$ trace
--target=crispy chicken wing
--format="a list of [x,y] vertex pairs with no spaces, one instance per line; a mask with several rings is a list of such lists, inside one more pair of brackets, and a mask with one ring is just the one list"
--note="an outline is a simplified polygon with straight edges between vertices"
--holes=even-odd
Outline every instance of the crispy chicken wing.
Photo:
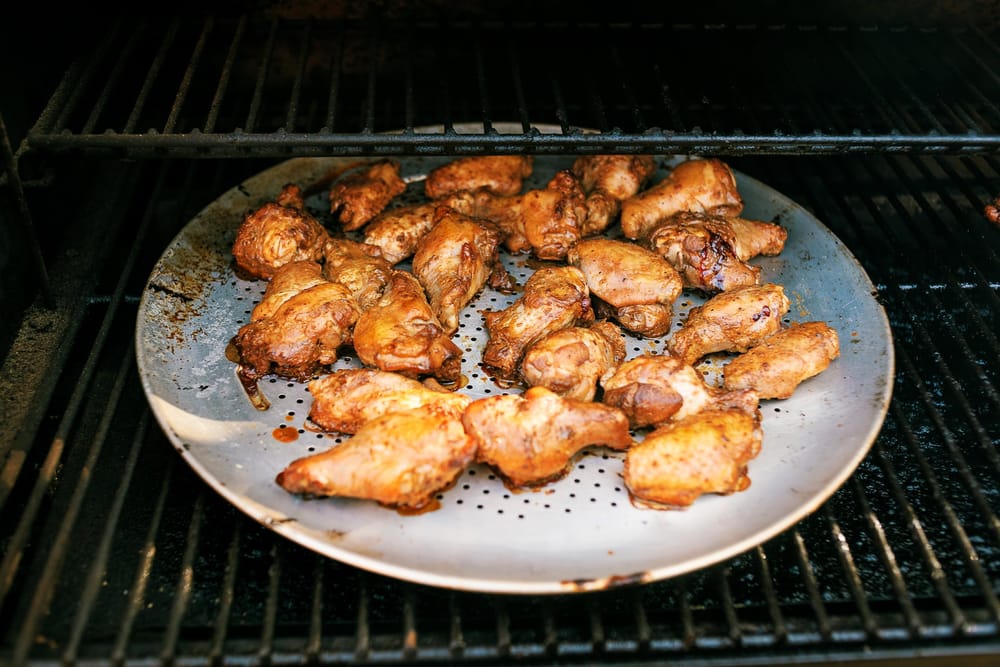
[[446,207],[439,207],[433,228],[419,241],[412,263],[412,271],[426,291],[432,309],[438,317],[446,333],[451,334],[458,330],[460,312],[488,282],[507,291],[512,288],[512,279],[499,261],[498,249],[502,236],[496,229]]
[[383,258],[393,265],[397,264],[410,257],[414,252],[421,237],[433,227],[435,214],[440,205],[432,202],[394,207],[382,212],[371,221],[363,230],[365,243],[379,247]]
[[654,159],[647,155],[596,155],[592,156],[581,156],[574,161],[572,172],[580,181],[585,194],[587,214],[581,230],[584,237],[595,235],[606,229],[619,213],[622,201],[636,195],[646,184],[656,168]]
[[602,404],[563,398],[543,387],[533,387],[520,395],[499,395],[476,400],[467,407],[462,419],[466,429],[477,445],[477,459],[493,467],[514,487],[539,485],[559,477],[564,473],[575,455],[588,445],[604,445],[617,449],[626,449],[633,443],[625,416],[618,410]]
[[[594,304],[599,315],[605,315],[616,320],[626,329],[645,336],[656,337],[665,334],[671,325],[674,302],[683,290],[680,276],[670,263],[652,251],[630,242],[604,238],[591,238],[579,241],[569,251],[566,261],[582,270],[591,294],[599,298]],[[606,314],[602,304],[607,304]]]
[[630,239],[643,239],[660,222],[678,213],[688,211],[734,216],[742,212],[743,202],[737,188],[734,174],[728,165],[717,159],[694,159],[683,162],[675,167],[666,178],[655,185],[623,201],[620,220],[623,233]]
[[405,191],[407,185],[400,176],[400,165],[396,160],[383,159],[375,162],[363,168],[348,173],[333,184],[329,191],[330,212],[335,215],[345,231],[358,230],[387,207],[391,200]]
[[424,185],[426,196],[431,199],[437,199],[465,190],[469,191],[483,189],[494,195],[512,196],[520,193],[524,179],[531,175],[533,167],[533,157],[523,155],[472,156],[461,158],[432,169],[428,174]]
[[626,453],[623,472],[624,482],[634,499],[657,506],[687,507],[705,493],[730,494],[748,488],[747,464],[759,453],[763,436],[758,419],[740,410],[713,410],[697,413],[658,428]]
[[702,305],[691,309],[683,326],[675,332],[667,344],[669,351],[690,365],[705,355],[721,351],[745,352],[781,327],[781,319],[789,311],[790,303],[781,285],[770,283],[764,285],[742,287],[716,294]]
[[381,252],[378,247],[342,238],[330,238],[325,247],[325,262],[323,272],[328,281],[339,283],[347,287],[356,300],[361,311],[366,310],[378,300],[388,284],[392,266],[381,257]]
[[461,369],[461,351],[444,331],[433,311],[418,280],[409,272],[393,269],[390,274],[390,282],[379,300],[360,315],[354,329],[353,344],[359,358],[365,365],[388,371],[394,371],[410,376],[432,375],[442,381],[451,382],[459,377]]
[[724,368],[724,384],[727,389],[734,390],[752,389],[762,398],[788,399],[802,382],[824,371],[839,354],[839,338],[836,330],[823,322],[815,321],[792,325],[775,333],[753,348],[729,362]]
[[613,373],[607,374],[602,378],[603,402],[622,409],[629,419],[631,426],[637,428],[661,424],[669,420],[678,420],[706,409],[715,408],[735,408],[754,415],[758,408],[758,397],[753,390],[727,391],[708,385],[694,368],[675,357],[667,355],[644,355],[622,363]]
[[280,267],[290,262],[303,260],[318,261],[322,258],[324,244],[329,236],[327,230],[304,207],[301,188],[294,184],[287,184],[274,202],[269,202],[244,216],[233,243],[232,252],[238,270],[250,277],[269,280]]
[[288,492],[315,497],[344,497],[373,500],[383,505],[411,511],[432,508],[437,493],[449,487],[475,456],[475,441],[465,433],[460,417],[462,412],[436,404],[404,411],[388,413],[368,421],[347,441],[327,451],[295,460],[277,475],[276,482]]
[[602,320],[594,323],[588,327],[572,327],[547,334],[528,348],[521,365],[521,375],[529,386],[543,386],[565,398],[589,401],[594,398],[599,378],[616,367],[626,356],[626,345],[619,329],[614,323]]
[[313,399],[309,414],[310,420],[326,430],[344,433],[354,433],[365,423],[385,414],[425,407],[431,405],[441,405],[460,414],[471,401],[471,397],[459,393],[433,389],[414,379],[397,373],[367,368],[355,369],[341,369],[309,383],[309,391]]
[[584,276],[575,266],[541,267],[526,280],[523,294],[512,304],[504,310],[483,313],[489,337],[482,356],[484,368],[503,381],[515,381],[524,351],[545,334],[583,322],[592,321],[594,317]]

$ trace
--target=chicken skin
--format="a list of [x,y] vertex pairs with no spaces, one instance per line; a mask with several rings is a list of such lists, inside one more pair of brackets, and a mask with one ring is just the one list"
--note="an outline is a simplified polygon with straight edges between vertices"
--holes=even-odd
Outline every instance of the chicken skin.
[[655,160],[649,155],[596,155],[592,156],[581,156],[574,161],[571,171],[580,181],[586,197],[587,214],[581,230],[584,237],[595,235],[605,230],[620,213],[621,202],[636,195],[646,184],[656,169]]
[[825,370],[839,355],[839,338],[836,330],[823,322],[815,321],[792,325],[775,333],[753,348],[729,362],[724,369],[724,386],[730,390],[753,390],[762,398],[784,399],[790,397],[801,383]]
[[275,272],[270,280],[260,301],[254,308],[251,314],[251,321],[258,321],[272,317],[279,307],[291,298],[303,291],[329,281],[323,276],[323,268],[317,261],[303,260],[289,262],[282,266]]
[[335,215],[344,230],[351,231],[359,229],[387,207],[391,200],[405,191],[406,183],[400,176],[400,165],[397,161],[384,159],[352,172],[346,175],[333,184],[328,193],[331,213]]
[[563,398],[543,387],[533,387],[520,395],[499,395],[476,400],[469,405],[462,418],[466,430],[477,444],[477,459],[491,466],[513,487],[536,486],[558,478],[566,472],[574,456],[589,445],[604,445],[616,449],[626,449],[633,444],[626,417],[618,410],[602,404]]
[[392,269],[389,284],[379,300],[360,315],[354,328],[353,345],[360,361],[367,366],[387,371],[394,371],[410,376],[430,375],[444,382],[453,382],[459,377],[461,370],[461,351],[444,331],[433,311],[418,280],[409,272]]
[[461,414],[472,399],[464,394],[433,389],[416,380],[397,373],[367,368],[355,369],[343,369],[309,382],[309,391],[313,399],[309,414],[310,421],[327,430],[343,433],[355,433],[365,423],[385,414],[438,405]]
[[[599,298],[595,305],[598,315],[614,318],[626,329],[644,336],[657,337],[666,333],[671,325],[674,302],[682,291],[682,279],[670,263],[652,251],[630,242],[600,237],[581,240],[572,247],[567,256],[567,262],[583,271],[590,293]],[[604,303],[608,306],[605,313]]]
[[764,285],[743,287],[716,294],[702,305],[691,309],[683,326],[675,332],[667,344],[668,350],[686,363],[693,364],[705,355],[719,351],[744,352],[779,330],[782,318],[788,311],[791,304],[781,285],[770,283]]
[[623,471],[624,482],[633,498],[652,506],[682,508],[690,505],[701,495],[710,493],[727,495],[748,488],[747,464],[760,452],[763,436],[758,419],[740,410],[713,410],[700,412],[658,428],[626,453]]
[[626,356],[626,343],[615,323],[603,320],[594,323],[588,327],[572,327],[553,332],[536,341],[526,352],[521,367],[521,376],[529,386],[543,386],[565,398],[587,401],[593,400],[600,377],[617,367]]
[[659,425],[670,420],[679,420],[706,409],[733,408],[752,414],[758,411],[758,397],[753,390],[727,391],[708,385],[694,368],[675,357],[667,355],[644,355],[625,362],[612,373],[602,377],[603,402],[620,409],[626,414],[633,428]]
[[760,270],[746,261],[758,255],[778,255],[784,247],[788,232],[778,225],[764,222],[694,213],[681,213],[660,224],[650,234],[648,241],[649,247],[668,261],[680,273],[685,286],[709,292],[725,291],[741,287],[759,284]]
[[548,333],[593,320],[594,316],[585,279],[582,273],[573,266],[540,267],[526,281],[522,295],[512,304],[502,311],[490,311],[483,313],[489,337],[481,358],[485,370],[499,379],[512,382],[518,380],[518,370],[524,352],[536,341]]
[[426,196],[431,199],[438,199],[462,191],[484,190],[492,194],[502,196],[512,196],[520,193],[524,179],[531,175],[533,167],[533,157],[517,155],[475,156],[460,158],[435,168],[428,173],[424,184]]
[[329,281],[340,283],[350,291],[362,312],[366,310],[378,300],[388,284],[392,268],[390,264],[381,257],[381,251],[375,246],[341,238],[331,238],[326,244],[324,252],[325,262],[323,270],[324,275]]
[[623,233],[630,239],[643,239],[662,221],[678,213],[687,211],[730,216],[736,216],[742,211],[743,202],[737,188],[734,174],[728,165],[717,159],[692,159],[677,165],[664,180],[622,202],[620,221]]
[[365,422],[349,440],[327,451],[300,458],[291,463],[277,475],[276,482],[288,492],[313,497],[343,497],[372,500],[386,506],[408,511],[417,511],[433,507],[436,493],[449,487],[473,459],[475,454],[475,441],[465,432],[460,418],[461,412],[437,404],[404,411],[388,413]]
[[413,257],[412,271],[424,288],[432,309],[449,335],[458,330],[460,312],[488,282],[504,291],[512,291],[513,281],[499,260],[498,247],[502,238],[498,231],[446,207],[439,207],[434,226],[419,242]]
[[412,256],[419,241],[434,225],[434,216],[440,206],[436,202],[400,206],[384,211],[374,218],[364,229],[364,243],[380,248],[382,257],[393,266]]
[[326,230],[305,208],[301,188],[294,184],[287,184],[274,202],[267,203],[246,215],[237,231],[232,248],[232,254],[238,271],[251,278],[270,280],[280,267],[292,261],[321,261],[324,245],[329,236]]

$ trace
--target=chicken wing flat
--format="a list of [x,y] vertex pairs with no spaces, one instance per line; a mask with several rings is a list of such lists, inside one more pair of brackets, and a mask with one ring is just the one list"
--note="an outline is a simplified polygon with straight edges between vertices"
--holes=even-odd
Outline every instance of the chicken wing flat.
[[329,281],[338,283],[346,287],[354,297],[361,311],[366,310],[378,300],[388,284],[392,266],[382,257],[379,247],[342,238],[331,238],[327,243],[324,250],[325,263],[323,271],[324,275]]
[[461,371],[461,351],[444,331],[433,311],[418,280],[409,272],[392,269],[389,284],[378,301],[360,315],[354,329],[353,344],[359,359],[367,366],[411,376],[431,375],[444,382],[457,381]]
[[392,265],[402,262],[413,254],[421,237],[427,233],[434,226],[434,217],[439,205],[433,202],[400,206],[384,211],[374,218],[364,229],[364,242],[380,248],[382,257]]
[[323,268],[318,262],[309,260],[291,261],[277,269],[268,283],[261,300],[254,308],[251,314],[251,321],[263,320],[273,316],[279,307],[291,298],[305,290],[329,281],[323,276]]
[[483,368],[503,381],[516,381],[521,360],[526,349],[543,336],[551,332],[593,320],[594,316],[585,279],[579,269],[568,266],[540,267],[526,281],[522,295],[512,304],[502,311],[485,312],[484,316],[489,338],[482,354]]
[[[673,304],[683,289],[681,277],[669,262],[654,252],[631,242],[602,238],[581,239],[568,251],[567,262],[583,271],[590,292],[610,307],[607,315],[616,320],[626,329],[645,336],[655,337],[666,334],[672,322]],[[599,314],[604,315],[601,308],[595,304]]]
[[621,202],[636,195],[646,184],[656,169],[655,160],[649,155],[596,155],[578,157],[570,170],[580,181],[586,197],[587,214],[581,231],[584,237],[595,235],[605,230],[620,213]]
[[324,245],[329,236],[324,226],[305,210],[301,188],[294,184],[287,184],[274,202],[269,202],[245,215],[236,235],[232,248],[232,253],[237,269],[243,274],[253,278],[269,280],[280,267],[292,261],[319,261],[322,257]]
[[436,199],[450,195],[460,191],[469,191],[483,189],[492,194],[503,196],[512,196],[520,193],[524,179],[531,175],[533,167],[533,156],[512,155],[508,156],[498,155],[496,156],[475,156],[461,158],[432,169],[427,175],[424,186],[426,196],[431,199]]
[[616,449],[626,449],[633,444],[626,417],[618,410],[602,404],[563,398],[543,387],[532,387],[522,394],[493,396],[472,401],[461,418],[466,430],[476,443],[478,460],[491,466],[513,487],[536,486],[558,478],[565,473],[574,456],[589,445],[604,445]]
[[335,215],[345,232],[359,229],[387,207],[391,200],[405,191],[407,185],[400,176],[400,165],[397,161],[385,159],[377,161],[365,167],[348,173],[333,184],[329,191],[330,212]]
[[743,287],[716,294],[702,305],[691,309],[682,327],[673,334],[667,345],[669,351],[686,363],[693,364],[707,354],[723,351],[744,352],[779,330],[782,318],[789,310],[790,303],[781,285],[770,283],[764,285]]
[[603,403],[622,409],[634,428],[659,425],[670,420],[678,420],[710,408],[735,408],[754,415],[758,409],[758,398],[754,390],[727,391],[708,385],[694,368],[675,357],[667,355],[644,355],[622,363],[613,373],[602,377]]
[[499,260],[498,248],[503,236],[497,230],[446,207],[440,207],[431,230],[419,241],[412,263],[412,271],[424,288],[432,308],[448,335],[458,330],[460,312],[488,282],[509,290],[513,281]]
[[449,487],[474,458],[476,442],[466,434],[460,419],[460,412],[436,405],[399,412],[392,412],[368,421],[347,441],[327,451],[295,460],[276,476],[276,482],[288,492],[313,497],[345,497],[372,500],[383,505],[409,511],[423,510],[434,507],[436,493]]
[[792,325],[775,333],[753,348],[729,362],[724,368],[724,386],[731,390],[753,390],[762,398],[789,398],[802,382],[824,371],[839,354],[839,338],[836,330],[825,323],[816,321]]
[[683,162],[675,167],[666,178],[655,185],[623,201],[620,219],[622,231],[629,239],[643,239],[660,222],[678,213],[688,211],[734,216],[742,212],[743,202],[737,188],[734,174],[728,165],[717,159],[694,159]]
[[343,433],[354,433],[369,421],[386,414],[437,405],[461,414],[472,400],[468,395],[433,389],[414,379],[397,373],[367,368],[356,369],[341,369],[309,383],[309,391],[313,399],[309,414],[310,421],[327,430]]
[[747,473],[747,465],[760,451],[763,435],[758,420],[741,410],[705,410],[656,429],[626,453],[623,471],[624,482],[633,498],[653,506],[680,508],[691,505],[701,495],[709,493],[726,495],[747,489],[751,483]]
[[588,327],[572,327],[547,334],[528,348],[521,365],[521,376],[529,386],[543,386],[565,398],[587,401],[593,400],[600,377],[617,367],[626,356],[626,343],[615,323],[603,320],[594,323]]

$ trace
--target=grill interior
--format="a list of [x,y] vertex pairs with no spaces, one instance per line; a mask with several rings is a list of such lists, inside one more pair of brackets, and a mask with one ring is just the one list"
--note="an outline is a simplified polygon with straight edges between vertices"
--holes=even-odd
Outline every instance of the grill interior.
[[[407,21],[390,17],[299,20],[262,16],[121,20],[75,43],[24,133],[13,134],[3,201],[9,247],[4,281],[37,298],[8,329],[0,395],[0,658],[6,663],[109,663],[500,662],[764,664],[883,659],[989,664],[1000,649],[1000,553],[997,359],[1000,355],[1000,231],[983,217],[983,207],[1000,193],[1000,52],[985,26],[857,23],[666,22],[661,20],[448,18],[430,13]],[[138,300],[153,264],[176,233],[207,203],[252,174],[291,156],[507,153],[597,153],[610,151],[714,154],[807,207],[845,243],[871,277],[890,318],[896,345],[895,391],[884,427],[866,459],[843,489],[796,527],[733,560],[678,579],[577,595],[533,597],[454,592],[396,581],[330,561],[280,538],[227,504],[184,465],[152,419],[137,376],[132,345]],[[523,133],[502,136],[492,130],[497,121],[521,122]],[[456,134],[452,123],[481,122],[482,132]],[[559,124],[563,134],[540,135],[531,126]]]

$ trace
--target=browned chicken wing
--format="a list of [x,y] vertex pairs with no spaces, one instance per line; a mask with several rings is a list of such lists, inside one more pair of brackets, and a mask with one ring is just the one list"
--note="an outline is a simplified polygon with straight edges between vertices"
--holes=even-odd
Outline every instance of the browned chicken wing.
[[578,178],[587,197],[586,202],[587,215],[581,230],[584,237],[600,233],[609,226],[620,212],[621,202],[636,195],[646,184],[656,169],[655,160],[649,155],[596,155],[577,157],[572,167],[572,173]]
[[432,508],[437,493],[449,487],[475,456],[475,441],[464,431],[459,412],[437,404],[383,415],[368,421],[347,441],[327,451],[295,460],[277,475],[276,482],[288,492],[314,497],[345,497],[372,500],[386,506],[411,511]]
[[366,310],[378,300],[388,284],[392,268],[390,264],[381,257],[381,252],[378,247],[342,238],[330,238],[325,247],[324,275],[329,281],[339,283],[345,286],[355,298],[361,311]]
[[521,367],[522,378],[530,386],[543,386],[565,398],[589,401],[594,398],[599,378],[622,362],[626,354],[626,345],[619,329],[614,323],[603,320],[594,323],[588,327],[572,327],[553,332],[536,341],[526,352]]
[[683,288],[680,276],[670,263],[652,251],[630,242],[604,238],[592,238],[579,241],[568,251],[567,262],[583,271],[590,292],[601,301],[594,300],[598,315],[610,317],[618,321],[624,328],[644,336],[655,337],[665,334],[671,325],[674,303]]
[[489,338],[483,352],[482,361],[485,369],[501,380],[516,381],[521,358],[528,347],[548,333],[583,322],[592,321],[594,317],[584,276],[577,268],[566,266],[538,268],[526,281],[523,294],[505,310],[484,313]]
[[602,404],[563,398],[543,387],[533,387],[520,395],[501,395],[476,400],[469,405],[462,418],[467,431],[477,444],[477,459],[491,466],[514,487],[539,485],[557,478],[564,474],[575,455],[588,445],[604,445],[617,449],[626,449],[633,443],[625,416],[618,410]]
[[469,191],[483,189],[492,194],[502,196],[512,196],[520,193],[524,179],[531,175],[533,167],[533,157],[521,155],[475,156],[460,158],[435,168],[428,173],[425,183],[425,193],[429,199],[437,199],[465,190]]
[[456,381],[461,372],[461,351],[444,331],[433,311],[418,280],[411,273],[395,269],[390,272],[390,282],[380,299],[360,315],[354,329],[353,344],[359,358],[364,365],[388,371],[395,371],[410,376],[431,375],[444,382]]
[[302,260],[319,261],[322,257],[324,245],[329,236],[326,230],[304,207],[301,188],[294,184],[287,184],[274,202],[269,202],[246,215],[237,231],[232,250],[233,257],[238,270],[249,277],[270,280],[278,269],[289,262]]
[[723,351],[744,352],[781,328],[782,317],[789,311],[790,303],[781,285],[770,283],[765,285],[742,287],[717,294],[700,306],[691,309],[683,326],[677,330],[667,344],[669,351],[686,363],[693,364],[702,357],[710,353]]
[[788,399],[802,382],[824,371],[839,354],[839,338],[836,330],[825,323],[816,321],[792,325],[775,333],[753,348],[729,362],[724,369],[724,386],[731,390],[753,389],[761,398]]
[[433,389],[414,379],[397,373],[367,368],[357,369],[341,369],[309,383],[309,391],[313,399],[309,414],[310,421],[327,430],[345,433],[354,433],[365,423],[385,414],[425,407],[431,405],[440,405],[460,415],[471,401],[471,397],[459,393]]
[[488,282],[507,291],[512,287],[512,279],[499,261],[498,249],[502,236],[497,230],[446,207],[439,207],[433,228],[419,241],[412,263],[412,271],[426,291],[432,309],[438,317],[446,333],[450,335],[458,329],[460,312]]
[[385,159],[373,163],[363,168],[348,173],[333,184],[329,192],[330,212],[335,215],[345,231],[358,230],[387,207],[391,200],[405,191],[407,185],[400,176],[400,165],[397,161]]
[[623,233],[630,239],[644,239],[658,223],[678,213],[689,211],[731,216],[737,215],[742,211],[743,203],[737,188],[734,174],[728,165],[717,159],[692,159],[677,165],[663,181],[623,201],[620,220]]
[[323,268],[317,261],[303,260],[286,263],[275,271],[266,288],[261,300],[254,308],[251,314],[251,321],[258,321],[271,317],[279,307],[291,298],[305,290],[328,281],[323,275]]
[[392,265],[402,262],[413,254],[419,241],[434,225],[434,217],[439,205],[433,202],[396,207],[382,212],[371,221],[364,229],[364,242],[381,249],[382,257]]
[[602,402],[622,409],[633,427],[638,428],[661,424],[669,420],[678,420],[706,409],[735,408],[754,415],[758,408],[758,397],[753,390],[727,391],[708,385],[694,368],[675,357],[667,355],[644,355],[622,363],[613,373],[604,376],[601,381],[604,392]]
[[707,410],[657,428],[626,453],[623,474],[625,484],[634,499],[653,505],[679,508],[688,506],[705,493],[726,494],[745,490],[750,484],[746,466],[760,451],[763,435],[758,420],[741,410],[724,410]]

